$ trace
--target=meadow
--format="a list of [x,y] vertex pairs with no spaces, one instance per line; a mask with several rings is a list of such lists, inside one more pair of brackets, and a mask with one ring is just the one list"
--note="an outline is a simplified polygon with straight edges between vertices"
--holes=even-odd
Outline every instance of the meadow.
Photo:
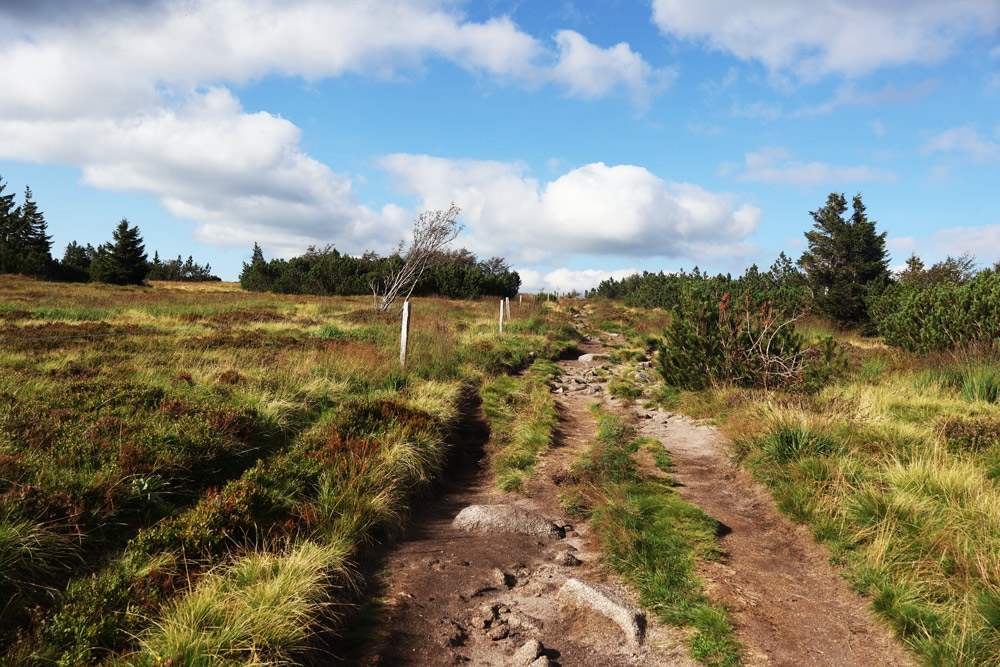
[[[398,364],[399,321],[395,314],[374,314],[368,297],[322,297],[246,293],[233,284],[152,283],[151,288],[49,283],[8,276],[0,279],[0,518],[0,635],[6,664],[115,665],[270,664],[330,657],[331,638],[358,597],[358,560],[372,540],[394,534],[414,500],[427,491],[444,466],[455,428],[483,391],[489,418],[513,420],[521,406],[535,410],[526,422],[550,430],[554,416],[541,404],[545,362],[573,344],[577,334],[548,305],[513,307],[514,320],[498,335],[495,301],[414,300],[407,368]],[[512,451],[506,475],[512,489],[532,460]],[[511,446],[539,447],[529,430]],[[524,378],[506,377],[537,362]]]

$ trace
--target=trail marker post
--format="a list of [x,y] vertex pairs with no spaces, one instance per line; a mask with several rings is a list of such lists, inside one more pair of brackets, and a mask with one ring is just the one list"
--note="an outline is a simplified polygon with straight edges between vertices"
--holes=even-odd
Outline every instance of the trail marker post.
[[500,300],[499,323],[499,333],[502,334],[503,332],[504,310],[504,301],[502,297]]
[[518,297],[518,304],[519,310],[522,304],[523,296],[524,295],[519,294]]
[[400,343],[400,351],[399,362],[401,367],[405,367],[406,363],[408,340],[408,334],[409,330],[411,305],[408,300],[403,302],[402,311],[402,317]]
[[506,313],[506,317],[508,321],[511,317],[510,312],[510,301],[509,297],[505,297]]

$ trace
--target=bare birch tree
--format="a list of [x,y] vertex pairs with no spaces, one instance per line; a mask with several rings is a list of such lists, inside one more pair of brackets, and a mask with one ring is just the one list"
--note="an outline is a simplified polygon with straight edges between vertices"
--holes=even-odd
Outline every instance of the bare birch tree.
[[403,251],[405,241],[401,241],[396,252],[402,257],[403,263],[398,266],[391,266],[387,275],[381,280],[373,281],[370,285],[373,295],[373,307],[378,311],[385,312],[397,298],[405,292],[405,299],[409,298],[424,272],[445,260],[444,248],[457,237],[464,226],[456,219],[461,210],[453,202],[447,210],[425,211],[414,221],[412,240],[404,255]]

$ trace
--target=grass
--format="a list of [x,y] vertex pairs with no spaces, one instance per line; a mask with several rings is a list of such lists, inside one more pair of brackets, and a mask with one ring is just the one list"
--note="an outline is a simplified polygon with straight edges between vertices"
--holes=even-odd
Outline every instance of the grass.
[[140,654],[130,661],[136,665],[265,665],[291,663],[310,649],[309,640],[320,618],[334,612],[330,596],[337,575],[344,576],[348,548],[344,545],[320,545],[306,541],[282,553],[257,552],[242,556],[226,566],[207,573],[192,591],[168,604],[156,624],[142,636]]
[[532,475],[539,456],[550,446],[558,419],[553,398],[549,388],[549,381],[560,374],[559,368],[549,361],[536,361],[523,377],[498,376],[484,383],[481,390],[484,412],[490,424],[491,464],[498,488],[504,491],[520,491],[526,478]]
[[[638,590],[641,604],[655,613],[663,622],[684,627],[692,657],[706,665],[739,665],[740,646],[735,637],[725,609],[705,596],[693,568],[697,560],[717,558],[719,554],[716,544],[717,523],[693,505],[682,500],[672,487],[669,455],[658,442],[637,440],[634,429],[619,416],[597,409],[598,433],[594,442],[573,466],[577,487],[565,496],[572,509],[588,515],[606,553],[610,565]],[[633,457],[640,446],[648,447],[664,475],[652,477],[641,472]]]
[[735,452],[741,463],[770,488],[779,508],[794,521],[807,525],[818,540],[827,544],[854,588],[871,599],[872,608],[925,664],[972,665],[1000,664],[1000,644],[995,603],[1000,597],[1000,436],[1000,408],[993,393],[999,375],[994,354],[980,350],[951,355],[917,356],[870,347],[855,349],[852,373],[812,397],[746,394],[741,404],[721,421],[735,439]]
[[[414,299],[408,368],[398,368],[398,321],[372,313],[367,298],[327,298],[245,293],[232,284],[158,284],[145,288],[54,284],[4,276],[0,281],[0,338],[5,338],[0,363],[0,590],[5,595],[0,642],[10,664],[84,665],[181,656],[187,663],[282,660],[310,649],[309,633],[337,630],[332,608],[349,602],[349,588],[328,587],[329,577],[342,582],[352,555],[365,543],[396,531],[413,501],[441,471],[448,453],[448,438],[466,394],[538,359],[555,356],[575,339],[560,317],[541,304],[517,309],[504,337],[495,333],[493,302]],[[163,335],[85,336],[142,330]],[[325,553],[322,572],[303,563]],[[341,553],[342,568],[327,557]]]

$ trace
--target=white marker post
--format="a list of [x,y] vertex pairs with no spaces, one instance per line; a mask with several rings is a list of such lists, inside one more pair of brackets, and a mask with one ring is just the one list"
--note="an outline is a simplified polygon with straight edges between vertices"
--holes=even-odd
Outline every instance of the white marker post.
[[505,297],[506,311],[506,317],[508,321],[511,317],[510,312],[510,301],[509,297]]
[[522,304],[523,296],[524,295],[519,294],[518,297],[518,304],[519,310]]
[[409,328],[411,304],[407,299],[402,306],[402,318],[400,344],[400,353],[399,360],[400,366],[405,368],[406,363],[408,340],[408,334]]
[[499,333],[502,334],[503,332],[504,310],[504,301],[502,297],[500,300],[499,323]]

